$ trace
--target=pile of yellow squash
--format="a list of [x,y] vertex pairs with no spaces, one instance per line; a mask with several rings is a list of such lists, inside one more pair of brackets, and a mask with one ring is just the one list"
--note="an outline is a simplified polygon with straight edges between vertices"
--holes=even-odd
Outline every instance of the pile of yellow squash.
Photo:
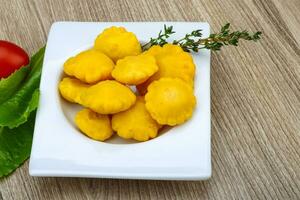
[[[84,51],[68,59],[64,64],[64,72],[66,75],[59,84],[59,90],[62,97],[69,102],[79,104],[86,108],[77,113],[75,117],[75,123],[80,130],[89,137],[96,140],[104,141],[112,137],[114,133],[123,138],[128,139],[134,139],[138,141],[145,141],[157,137],[159,131],[164,125],[173,126],[184,123],[191,117],[195,108],[196,102],[193,89],[195,72],[195,66],[192,57],[189,53],[183,51],[180,46],[169,44],[162,46],[153,46],[146,51],[142,52],[141,45],[135,35],[122,27],[111,27],[106,29],[97,36],[93,48]],[[136,86],[137,90],[136,93],[128,86]]]

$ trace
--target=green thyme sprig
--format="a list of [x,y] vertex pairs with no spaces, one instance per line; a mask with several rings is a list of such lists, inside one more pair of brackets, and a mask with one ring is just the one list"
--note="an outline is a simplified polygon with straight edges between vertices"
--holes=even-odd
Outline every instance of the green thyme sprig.
[[[197,52],[201,49],[209,49],[215,51],[221,50],[221,47],[229,45],[238,46],[239,40],[258,41],[261,37],[261,32],[259,31],[254,33],[250,33],[246,30],[242,31],[230,31],[230,23],[226,23],[221,29],[219,33],[210,34],[209,38],[202,38],[202,30],[195,30],[187,34],[182,38],[178,40],[174,40],[171,44],[176,44],[182,47],[183,50],[188,52],[192,51]],[[165,24],[163,35],[160,31],[159,37],[155,38],[151,38],[151,39],[147,44],[143,46],[143,50],[147,50],[149,48],[154,45],[158,45],[162,46],[168,42],[166,40],[170,35],[175,33],[172,26],[168,27],[167,28]],[[165,31],[170,30],[172,31]]]
[[178,40],[174,40],[173,43],[173,44],[177,44],[181,46],[183,50],[188,51],[192,50],[196,52],[198,52],[199,46],[198,40],[202,37],[202,30],[200,29],[198,30],[192,31],[191,33],[184,35],[186,36]]
[[150,38],[150,41],[142,46],[142,49],[145,50],[149,48],[154,45],[158,45],[162,46],[167,43],[168,43],[167,40],[170,36],[171,35],[175,33],[175,31],[173,31],[173,26],[166,27],[168,26],[164,25],[164,27],[163,31],[161,30],[158,35],[157,38]]

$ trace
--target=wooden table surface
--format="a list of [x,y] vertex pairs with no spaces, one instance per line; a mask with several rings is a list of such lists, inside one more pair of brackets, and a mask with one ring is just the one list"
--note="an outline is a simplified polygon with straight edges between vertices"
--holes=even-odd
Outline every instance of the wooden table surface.
[[219,30],[220,26],[227,22],[232,22],[233,28],[240,29],[261,30],[264,35],[260,43],[242,42],[238,48],[230,47],[216,53],[212,53],[211,78],[212,134],[212,163],[213,167],[212,178],[206,181],[151,181],[62,178],[33,178],[28,175],[28,161],[12,175],[0,181],[0,200],[7,199],[114,199],[283,199],[300,199],[300,61],[300,0],[292,0],[165,0],[149,1],[127,0],[72,1],[54,0],[45,1],[41,0],[1,0],[0,13],[0,39],[10,40],[22,46],[31,54],[45,44],[50,26],[53,22],[61,20],[84,21],[205,21],[209,22],[213,31]]

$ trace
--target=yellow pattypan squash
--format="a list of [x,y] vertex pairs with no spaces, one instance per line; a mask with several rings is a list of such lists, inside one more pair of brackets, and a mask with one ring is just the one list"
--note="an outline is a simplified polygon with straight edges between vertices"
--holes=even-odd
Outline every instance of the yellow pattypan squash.
[[75,119],[75,123],[80,130],[86,135],[91,138],[95,140],[103,141],[109,138],[113,135],[113,131],[111,127],[111,124],[109,116],[96,113],[89,109],[83,109],[76,114]]
[[[142,94],[145,94],[149,85],[152,81],[157,80],[164,77],[179,78],[183,80],[193,87],[194,81],[195,69],[195,65],[193,61],[192,56],[188,53],[183,51],[181,47],[177,45],[170,44],[166,44],[161,48],[154,46],[149,49],[149,54],[146,50],[146,54],[155,55],[156,60],[159,70],[151,77],[145,82],[137,86],[138,91]],[[154,50],[151,49],[154,48]]]
[[158,65],[157,67],[155,59],[153,56],[149,55],[144,55],[140,54],[142,55],[132,56],[128,56],[122,59],[118,60],[116,65],[113,71],[112,72],[112,77],[116,79],[118,81],[125,84],[134,85],[140,84],[144,82],[158,70]]
[[162,78],[158,80],[151,83],[148,88],[148,91],[145,97],[146,107],[153,119],[155,119],[159,124],[166,125],[175,126],[173,125],[181,124],[187,120],[191,117],[195,107],[196,103],[196,99],[193,93],[192,87],[182,80],[178,78]]
[[77,103],[81,104],[81,101],[80,101],[82,93],[89,87],[91,86],[73,78],[63,78],[63,79],[59,84],[59,89],[60,93],[64,99],[73,103]]
[[157,136],[158,131],[161,126],[154,120],[152,119],[145,106],[145,102],[143,97],[137,97],[136,103],[131,108],[127,110],[113,115],[112,118],[112,126],[113,130],[115,130],[120,137],[127,139],[132,139],[130,138],[140,141],[146,141]]
[[154,45],[152,46],[147,50],[142,53],[145,55],[149,55],[156,56],[162,52],[162,47],[158,45]]
[[84,82],[89,83],[95,83],[99,81],[109,79],[111,76],[111,72],[114,68],[114,64],[112,60],[107,56],[100,51],[92,49],[91,50],[87,50],[80,53],[74,57],[69,58],[64,64],[64,72],[68,75],[73,76],[79,79]]
[[125,28],[121,27],[117,27],[113,26],[104,30],[103,32],[98,35],[95,41],[94,48],[100,50],[116,62],[119,59],[126,57],[126,56],[137,55],[141,53],[141,46],[136,36],[132,32],[128,32]]
[[131,90],[131,89],[124,85],[116,81],[112,80],[105,80],[107,81],[102,81],[90,87],[82,94],[81,99],[82,105],[91,109],[92,110],[101,114],[112,114],[126,110],[130,107],[135,103],[136,98],[135,94]]

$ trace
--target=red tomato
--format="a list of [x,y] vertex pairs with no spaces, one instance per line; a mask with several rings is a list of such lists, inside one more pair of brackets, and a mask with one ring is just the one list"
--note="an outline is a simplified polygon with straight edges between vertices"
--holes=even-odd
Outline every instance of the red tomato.
[[26,65],[29,64],[29,57],[25,51],[20,47],[10,42],[6,41],[0,40],[0,79],[8,77],[8,76],[21,67]]

